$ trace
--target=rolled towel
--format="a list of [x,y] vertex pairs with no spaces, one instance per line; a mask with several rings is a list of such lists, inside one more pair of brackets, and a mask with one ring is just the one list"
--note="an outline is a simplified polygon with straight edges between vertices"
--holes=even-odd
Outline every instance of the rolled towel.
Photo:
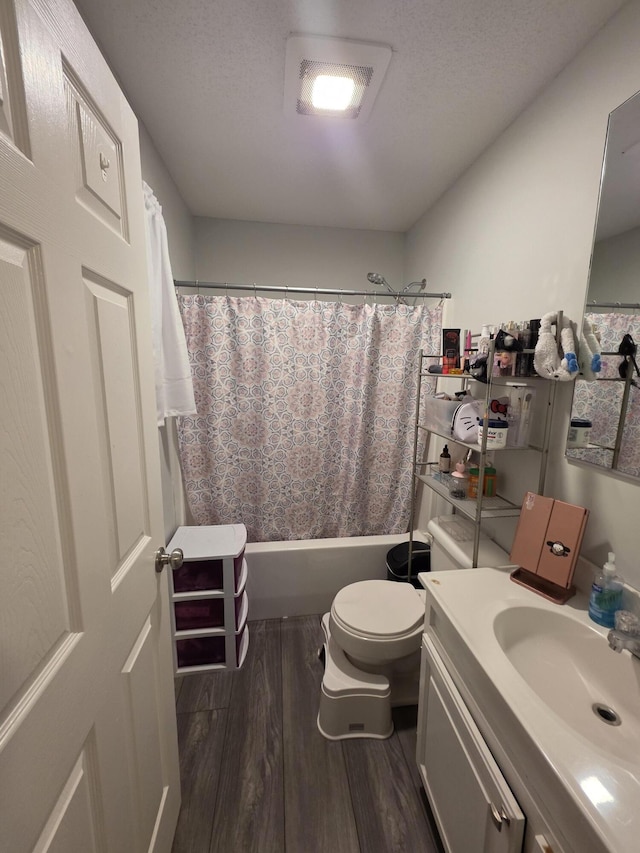
[[597,375],[602,369],[600,345],[593,331],[593,328],[586,316],[583,320],[583,324],[579,347],[579,362],[581,378],[587,381],[593,381],[597,379]]
[[534,352],[534,367],[537,373],[544,378],[560,381],[572,381],[578,373],[579,367],[576,355],[576,350],[571,323],[567,317],[563,315],[560,333],[561,357],[558,351],[558,346],[555,335],[551,331],[552,324],[557,324],[557,315],[554,311],[542,316],[538,339]]

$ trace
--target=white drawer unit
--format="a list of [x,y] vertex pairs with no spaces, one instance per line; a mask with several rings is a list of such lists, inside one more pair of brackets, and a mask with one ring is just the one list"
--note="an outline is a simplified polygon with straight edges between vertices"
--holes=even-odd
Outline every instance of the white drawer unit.
[[183,565],[171,572],[170,581],[174,666],[176,674],[186,674],[218,669],[235,669],[241,666],[248,648],[249,634],[247,625],[248,599],[245,591],[248,569],[244,554],[247,536],[244,524],[207,526],[183,526],[178,528],[168,546],[169,552],[178,547],[183,553]]
[[422,651],[421,689],[419,708],[417,756],[420,773],[447,853],[521,853],[523,842],[525,818],[514,796],[430,639],[424,635]]

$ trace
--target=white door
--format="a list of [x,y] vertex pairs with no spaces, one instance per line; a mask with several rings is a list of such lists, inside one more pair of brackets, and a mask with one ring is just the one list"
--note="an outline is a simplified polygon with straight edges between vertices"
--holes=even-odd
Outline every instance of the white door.
[[54,851],[58,853],[169,851],[179,808],[179,783],[166,576],[154,573],[154,550],[162,544],[161,495],[146,277],[140,166],[136,120],[70,0],[0,0],[0,753],[0,851]]

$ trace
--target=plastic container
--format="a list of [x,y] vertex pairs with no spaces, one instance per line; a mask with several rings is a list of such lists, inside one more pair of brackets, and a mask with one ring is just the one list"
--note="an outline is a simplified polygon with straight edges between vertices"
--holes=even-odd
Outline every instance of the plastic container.
[[[393,547],[387,554],[386,560],[387,570],[387,580],[405,582],[407,581],[409,542],[403,542]],[[413,547],[410,583],[416,588],[421,589],[421,585],[417,578],[419,572],[429,572],[431,567],[431,549],[429,543],[413,540]]]
[[476,499],[478,494],[479,472],[479,467],[474,466],[469,469],[468,476],[468,483],[467,494],[470,499]]
[[486,466],[484,471],[483,494],[488,497],[494,497],[497,493],[497,472],[494,466]]
[[598,573],[592,585],[589,603],[589,617],[598,624],[608,628],[613,628],[615,624],[615,613],[623,608],[623,593],[624,585],[622,579],[616,573],[615,554],[611,551],[608,556],[608,561],[604,565],[602,571]]
[[529,442],[533,408],[536,394],[535,389],[530,386],[517,386],[513,385],[505,389],[509,399],[508,407],[506,416],[509,427],[507,438],[507,447],[526,447]]
[[587,419],[571,418],[570,426],[567,437],[567,448],[579,448],[588,446],[592,426],[592,422]]
[[[507,446],[508,425],[506,421],[496,420],[488,420],[486,424],[487,430],[487,438],[486,449],[500,449]],[[482,445],[485,423],[484,419],[480,419],[478,430],[478,435],[477,440],[479,445]]]
[[453,416],[460,405],[459,400],[448,400],[431,397],[428,399],[424,408],[425,426],[430,429],[443,433],[445,435],[451,435],[452,422]]
[[[483,489],[483,494],[488,497],[492,497],[496,495],[497,472],[494,466],[485,466],[484,472]],[[471,499],[475,499],[478,495],[479,475],[479,467],[475,466],[469,469],[467,496]]]
[[457,500],[466,499],[468,492],[468,475],[465,469],[465,464],[459,461],[456,465],[456,470],[452,472],[449,484],[449,493],[450,497]]

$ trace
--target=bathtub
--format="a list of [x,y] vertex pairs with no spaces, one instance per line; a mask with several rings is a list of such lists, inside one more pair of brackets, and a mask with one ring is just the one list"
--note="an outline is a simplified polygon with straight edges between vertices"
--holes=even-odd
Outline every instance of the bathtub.
[[387,535],[247,544],[245,554],[248,566],[247,588],[249,604],[249,620],[258,620],[300,615],[321,614],[329,610],[335,594],[343,587],[353,582],[370,579],[387,579],[386,554],[392,547],[408,540],[408,534]]

